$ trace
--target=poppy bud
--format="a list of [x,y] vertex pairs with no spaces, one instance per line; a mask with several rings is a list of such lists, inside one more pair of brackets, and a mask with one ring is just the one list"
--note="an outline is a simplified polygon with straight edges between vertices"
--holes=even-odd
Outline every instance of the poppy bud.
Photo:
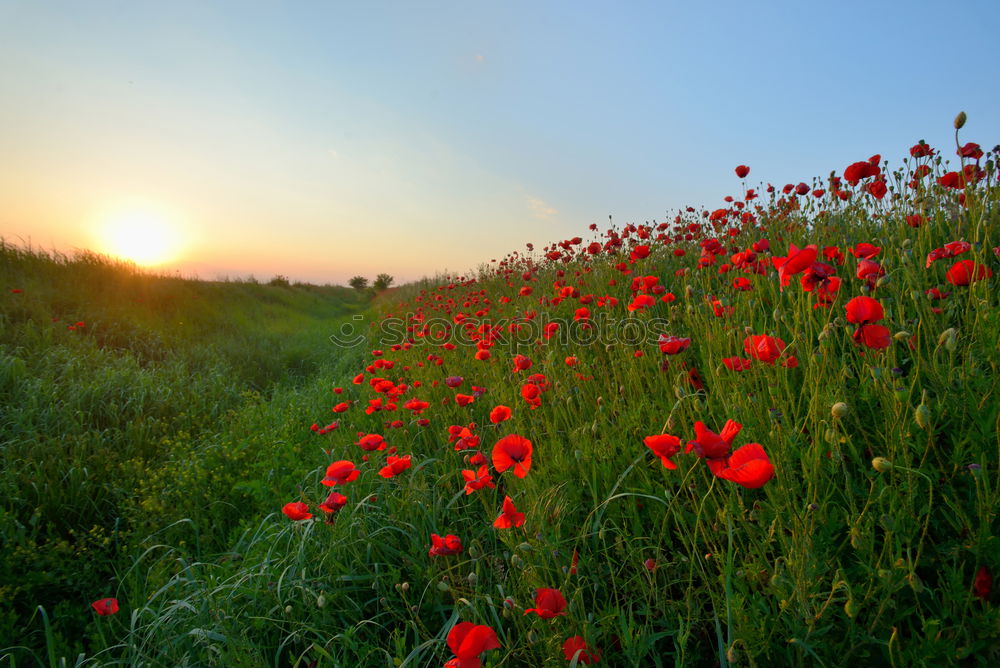
[[883,287],[888,285],[891,283],[891,279],[889,275],[886,275],[879,278],[876,282],[876,287]]
[[737,655],[736,650],[735,643],[727,649],[726,655],[727,661],[731,664],[735,664],[737,660]]
[[938,340],[938,345],[943,346],[949,351],[954,351],[957,346],[958,331],[954,328],[948,328],[941,333]]
[[525,542],[523,542],[518,545],[518,549],[519,549],[524,552],[528,552],[532,551],[532,547],[529,543]]
[[880,473],[885,473],[889,472],[893,469],[893,465],[890,461],[883,457],[876,457],[872,459],[872,465],[875,470]]
[[284,609],[284,613],[287,614],[291,614],[293,610],[292,606],[291,605],[287,605]]
[[967,118],[966,112],[962,111],[954,118],[954,128],[957,130],[961,129],[965,125]]
[[908,331],[902,330],[894,334],[893,338],[897,341],[902,342],[908,340],[912,335]]
[[834,418],[842,418],[846,416],[849,411],[849,407],[846,403],[842,402],[837,402],[832,406],[831,411]]
[[517,555],[515,554],[511,556],[511,565],[516,568],[522,568],[525,566],[525,562]]
[[474,572],[470,572],[466,578],[470,586],[475,587],[478,583],[478,575]]
[[853,619],[857,614],[859,610],[859,606],[855,599],[852,597],[847,600],[844,606],[844,610],[848,617]]
[[450,586],[445,582],[442,581],[437,583],[437,589],[442,592],[447,592],[450,588]]
[[914,418],[919,427],[925,430],[929,428],[931,415],[930,409],[923,402],[914,410]]
[[327,602],[325,595],[321,594],[317,597],[316,604],[318,608],[324,608]]
[[404,582],[401,584],[401,588],[403,592],[407,592],[410,588],[410,584],[408,582]]

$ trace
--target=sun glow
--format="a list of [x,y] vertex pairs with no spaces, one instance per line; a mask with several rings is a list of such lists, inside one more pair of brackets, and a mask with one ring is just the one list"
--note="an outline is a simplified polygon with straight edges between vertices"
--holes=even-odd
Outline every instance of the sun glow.
[[152,210],[126,210],[115,214],[108,218],[103,230],[102,245],[108,253],[143,266],[153,266],[161,264],[173,258],[177,253],[179,244],[178,231],[163,215]]

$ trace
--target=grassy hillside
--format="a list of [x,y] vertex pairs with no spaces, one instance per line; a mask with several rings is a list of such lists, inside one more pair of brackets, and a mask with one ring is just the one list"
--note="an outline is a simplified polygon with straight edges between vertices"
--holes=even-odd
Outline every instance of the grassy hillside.
[[244,520],[269,510],[270,499],[298,480],[310,433],[297,414],[315,404],[326,381],[351,362],[327,338],[362,304],[356,291],[335,287],[262,285],[248,282],[207,282],[151,275],[95,255],[62,256],[2,243],[0,247],[0,541],[0,645],[46,646],[36,606],[43,606],[52,621],[55,645],[68,654],[88,650],[81,631],[92,622],[88,602],[117,590],[119,577],[153,536],[189,546],[192,553],[224,551]]
[[[84,650],[88,661],[134,665],[465,666],[993,665],[1000,657],[1000,614],[992,581],[1000,568],[997,465],[1000,460],[1000,296],[1000,189],[992,153],[967,144],[956,167],[920,143],[894,172],[877,157],[850,165],[839,177],[776,188],[748,183],[738,167],[735,193],[720,209],[682,210],[665,222],[615,227],[513,253],[476,276],[449,277],[399,289],[364,314],[371,328],[364,346],[337,345],[339,365],[318,366],[312,380],[272,387],[267,397],[240,400],[224,382],[182,396],[194,406],[156,451],[172,454],[155,469],[108,449],[93,463],[66,422],[48,452],[70,447],[75,467],[52,457],[31,477],[23,454],[8,465],[23,497],[42,483],[60,497],[44,523],[22,513],[9,531],[59,525],[56,511],[101,515],[74,486],[99,462],[110,475],[90,485],[119,500],[120,516],[143,522],[129,538],[131,560],[99,589],[79,587],[58,612],[72,616],[101,596],[117,597],[118,614],[90,617]],[[107,396],[96,393],[61,419],[95,421],[111,432],[129,403],[101,411]],[[70,362],[102,349],[61,325],[49,333],[69,342],[35,347],[43,359],[59,348]],[[108,551],[109,514],[101,534],[71,543]],[[144,425],[159,393],[137,391],[145,403],[132,420]],[[65,638],[32,645],[69,656]],[[128,383],[141,376],[142,364],[129,352]],[[33,428],[20,447],[28,451],[45,429]],[[54,370],[35,392],[61,381]]]

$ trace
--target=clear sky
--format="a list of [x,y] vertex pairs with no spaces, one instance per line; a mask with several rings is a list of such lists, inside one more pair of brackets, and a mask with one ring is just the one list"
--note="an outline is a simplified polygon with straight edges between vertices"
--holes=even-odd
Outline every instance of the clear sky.
[[[351,275],[388,272],[401,281],[448,270],[462,271],[534,241],[536,245],[583,233],[590,223],[660,221],[679,206],[719,206],[723,196],[739,191],[734,165],[749,164],[751,184],[808,181],[878,152],[896,164],[921,137],[953,157],[952,118],[962,109],[970,115],[962,139],[991,147],[1000,141],[1000,75],[997,68],[1000,2],[768,2],[527,2],[232,1],[0,0],[0,237],[48,248],[119,252],[204,278],[280,274],[315,282],[345,282]],[[122,228],[160,229],[168,259]]]

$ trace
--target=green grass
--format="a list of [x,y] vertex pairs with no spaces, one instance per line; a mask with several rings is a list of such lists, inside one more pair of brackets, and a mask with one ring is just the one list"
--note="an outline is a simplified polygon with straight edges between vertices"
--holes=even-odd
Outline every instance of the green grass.
[[0,645],[46,646],[35,608],[45,608],[59,652],[87,652],[95,640],[79,631],[92,624],[89,601],[117,592],[121,575],[153,534],[195,553],[225,551],[243,523],[269,509],[271,498],[299,480],[302,457],[313,454],[308,430],[298,415],[303,411],[321,414],[320,388],[352,362],[326,338],[363,304],[355,291],[335,287],[262,285],[246,282],[207,282],[151,275],[95,255],[62,256],[2,243],[0,251],[0,397],[0,495],[0,640]]

